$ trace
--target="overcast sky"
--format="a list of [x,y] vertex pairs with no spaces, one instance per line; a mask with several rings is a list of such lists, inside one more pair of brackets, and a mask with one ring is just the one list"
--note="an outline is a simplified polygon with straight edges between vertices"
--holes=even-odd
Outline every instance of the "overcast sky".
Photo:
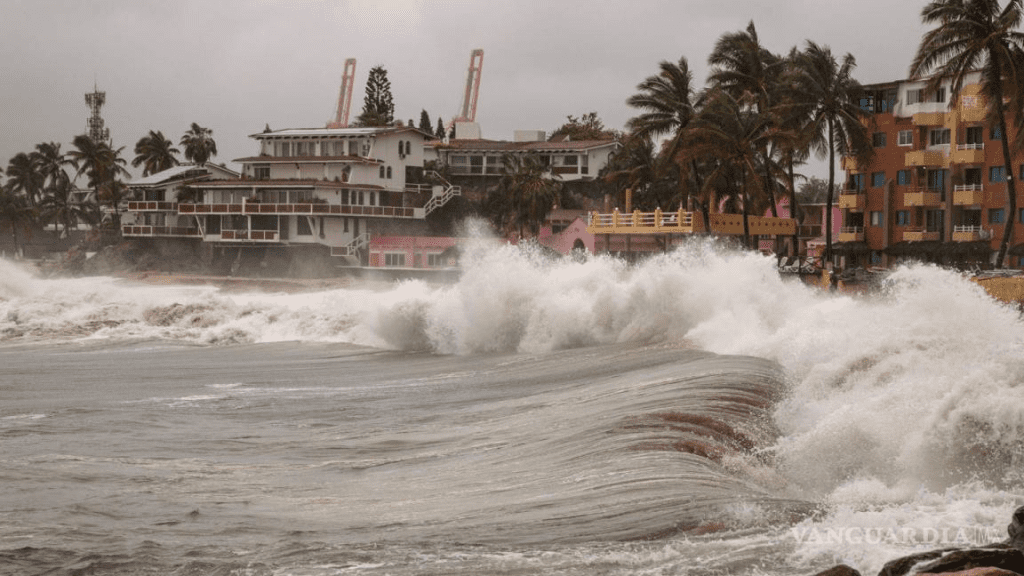
[[[91,1],[4,0],[0,29],[3,63],[1,167],[15,154],[44,141],[59,141],[66,152],[74,135],[84,133],[89,112],[83,97],[96,84],[108,97],[102,113],[116,146],[125,146],[124,156],[131,161],[135,142],[152,128],[177,142],[193,121],[212,129],[220,153],[213,160],[238,168],[231,160],[255,154],[256,145],[248,136],[265,128],[321,127],[334,115],[345,58],[358,59],[351,117],[359,115],[368,71],[377,64],[387,68],[398,119],[419,121],[421,109],[427,109],[435,126],[439,114],[447,121],[459,111],[471,49],[485,50],[477,116],[484,138],[511,139],[514,129],[541,129],[550,132],[570,116],[595,110],[608,127],[620,129],[635,112],[624,103],[642,79],[657,72],[658,61],[687,57],[699,87],[708,75],[707,56],[721,33],[741,30],[753,19],[763,44],[780,54],[810,38],[840,56],[850,51],[857,59],[856,78],[865,84],[904,78],[924,29],[919,16],[923,1],[828,0],[434,1],[255,1],[251,0]],[[826,164],[818,162],[804,169],[810,175],[827,176]]]

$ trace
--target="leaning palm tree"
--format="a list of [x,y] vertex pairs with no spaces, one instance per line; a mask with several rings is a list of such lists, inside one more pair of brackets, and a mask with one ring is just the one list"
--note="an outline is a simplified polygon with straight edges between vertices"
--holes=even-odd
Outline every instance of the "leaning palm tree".
[[140,139],[135,145],[134,150],[136,155],[131,163],[133,167],[143,166],[143,177],[171,168],[180,164],[176,156],[180,151],[173,146],[173,142],[166,138],[161,131],[150,130],[148,134]]
[[1024,7],[1021,0],[1010,0],[1003,8],[998,0],[933,0],[922,9],[922,22],[937,26],[924,35],[910,69],[911,76],[917,78],[933,74],[925,90],[934,91],[945,77],[952,80],[950,106],[954,104],[968,73],[981,69],[981,91],[987,103],[987,121],[991,127],[1000,127],[1002,151],[1006,168],[1007,216],[996,262],[996,267],[1002,267],[1012,235],[1016,214],[1015,178],[1011,174],[1011,153],[1006,126],[1006,116],[1013,116],[1019,137],[1024,120],[1024,101],[1020,92],[1024,83],[1024,34],[1016,30],[1021,23]]
[[[628,105],[641,110],[641,114],[629,120],[626,125],[635,137],[656,139],[662,137],[668,137],[661,150],[661,158],[663,162],[675,164],[679,174],[678,182],[681,187],[686,187],[693,176],[699,181],[700,176],[695,163],[679,163],[677,159],[682,146],[684,132],[699,110],[700,96],[693,88],[693,77],[685,57],[681,57],[677,63],[663,61],[659,64],[660,72],[647,78],[637,85],[638,92],[626,100]],[[688,191],[680,190],[682,196],[688,195]]]
[[41,171],[39,163],[36,157],[30,154],[22,152],[17,154],[10,159],[7,170],[8,181],[7,185],[12,192],[19,192],[25,196],[28,205],[33,208],[36,206],[45,184],[45,174]]
[[[829,160],[829,190],[834,189],[835,179],[835,155],[856,157],[860,165],[865,164],[873,152],[867,126],[862,121],[866,114],[860,107],[859,100],[862,90],[861,85],[851,76],[856,64],[854,57],[847,52],[840,65],[829,49],[808,40],[806,49],[799,56],[792,80],[794,84],[794,94],[798,95],[798,105],[806,108],[808,124],[807,129],[813,136],[809,141],[818,158],[823,159],[827,156]],[[826,247],[823,256],[823,264],[832,258],[832,198],[830,194],[826,201]]]
[[684,154],[694,158],[712,158],[716,161],[713,169],[707,176],[706,186],[713,186],[720,181],[739,179],[737,202],[742,210],[745,245],[750,247],[749,214],[758,206],[764,205],[768,200],[767,195],[756,194],[765,190],[762,180],[764,172],[761,166],[761,150],[777,136],[771,115],[758,113],[725,91],[716,89],[709,93],[703,108],[687,131],[683,142]]
[[126,162],[121,156],[124,146],[116,149],[106,142],[97,142],[87,135],[78,135],[73,140],[74,149],[68,153],[77,169],[76,178],[84,174],[88,180],[88,184],[93,190],[93,198],[98,200],[100,188],[122,176],[127,176]]
[[217,155],[217,151],[216,144],[212,136],[212,130],[208,128],[202,127],[196,123],[192,123],[190,129],[182,137],[179,144],[184,147],[184,155],[186,159],[200,166],[204,166],[207,161],[212,157]]

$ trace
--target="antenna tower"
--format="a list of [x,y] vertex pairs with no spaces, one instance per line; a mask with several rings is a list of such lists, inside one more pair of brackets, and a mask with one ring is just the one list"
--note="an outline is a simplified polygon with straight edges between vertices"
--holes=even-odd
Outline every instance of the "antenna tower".
[[356,64],[356,59],[350,58],[345,60],[344,68],[337,109],[334,121],[327,124],[327,128],[346,128],[348,125],[349,114],[353,88]]
[[98,143],[103,142],[109,139],[109,129],[104,127],[104,121],[100,115],[100,111],[105,102],[105,92],[100,92],[94,84],[94,93],[85,93],[85,100],[87,105],[91,111],[91,115],[87,121],[87,132],[89,136],[93,141]]

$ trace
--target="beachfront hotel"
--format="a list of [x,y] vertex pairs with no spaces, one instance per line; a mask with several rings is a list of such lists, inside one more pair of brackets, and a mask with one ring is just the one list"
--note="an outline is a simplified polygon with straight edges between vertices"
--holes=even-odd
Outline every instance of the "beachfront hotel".
[[[374,238],[430,236],[425,217],[461,193],[437,175],[423,172],[424,142],[432,136],[410,127],[328,128],[274,130],[268,129],[250,136],[258,143],[257,155],[234,160],[242,164],[241,174],[210,164],[202,167],[180,166],[131,183],[137,200],[129,203],[121,225],[124,237],[187,238],[223,249],[261,247],[319,247],[340,265],[380,265],[413,266],[412,257],[407,263],[404,249],[393,256],[369,249]],[[438,255],[446,245],[421,242],[424,253],[414,258],[424,263],[441,263]],[[371,253],[384,262],[370,262]]]
[[[985,101],[979,90],[980,72],[968,75],[959,94],[953,94],[948,80],[932,93],[925,92],[926,80],[906,80],[868,85],[860,106],[871,114],[867,120],[875,155],[867,165],[860,166],[850,157],[841,161],[847,177],[838,200],[843,219],[835,251],[845,266],[889,265],[906,256],[942,263],[967,263],[992,264],[1002,238],[1007,217],[1007,177],[1024,178],[1024,154],[1017,152],[1010,167],[1005,165],[998,129],[985,122]],[[1009,266],[1022,266],[1024,255],[1024,227],[1018,217],[1010,245]]]

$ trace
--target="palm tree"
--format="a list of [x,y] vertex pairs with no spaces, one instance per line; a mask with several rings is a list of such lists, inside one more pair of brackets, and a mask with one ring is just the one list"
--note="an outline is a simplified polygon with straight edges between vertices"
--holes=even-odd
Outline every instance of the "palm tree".
[[998,0],[932,0],[921,12],[923,23],[937,26],[924,35],[910,69],[911,77],[918,78],[934,73],[926,88],[930,92],[938,88],[943,78],[952,79],[950,106],[954,104],[967,74],[981,68],[981,91],[987,103],[987,121],[991,127],[1000,127],[1002,151],[1006,170],[1007,216],[996,264],[1001,269],[1011,239],[1016,215],[1016,188],[1014,183],[1006,118],[1008,112],[1014,118],[1019,140],[1024,119],[1024,100],[1020,95],[1024,79],[1024,35],[1014,30],[1022,23],[1022,0],[1010,0],[1004,8]]
[[528,228],[533,235],[537,235],[541,224],[558,198],[561,186],[551,176],[540,158],[532,155],[523,156],[507,154],[503,157],[503,173],[498,187],[508,199],[514,215],[513,224],[519,226],[520,236],[524,236],[524,226]]
[[[627,104],[642,111],[640,115],[629,120],[626,125],[635,137],[655,139],[667,135],[668,139],[661,150],[660,161],[675,164],[679,174],[678,180],[680,188],[688,186],[692,175],[698,182],[700,178],[696,163],[678,162],[677,157],[682,147],[683,134],[699,109],[700,97],[693,89],[693,78],[685,57],[681,57],[677,63],[661,61],[659,74],[647,78],[637,85],[638,92],[627,99]],[[689,191],[681,189],[681,195],[687,196]]]
[[73,145],[76,149],[70,151],[69,155],[77,169],[75,177],[85,174],[88,179],[88,184],[93,190],[93,197],[98,201],[100,188],[107,185],[115,180],[120,176],[127,176],[126,161],[120,156],[125,147],[115,149],[106,142],[96,142],[87,135],[78,135],[73,140]]
[[143,166],[143,176],[147,176],[170,168],[180,163],[175,156],[179,154],[179,150],[173,147],[173,142],[168,139],[159,131],[150,130],[148,134],[140,139],[135,145],[134,150],[136,156],[131,163],[133,167]]
[[50,142],[48,143],[41,143],[36,145],[36,151],[32,153],[44,178],[44,187],[53,185],[59,180],[66,180],[69,178],[65,168],[67,166],[74,166],[72,160],[65,154],[61,152],[61,143]]
[[[854,57],[848,53],[843,57],[842,65],[838,63],[828,47],[823,47],[808,39],[806,50],[800,54],[793,73],[794,92],[798,97],[798,106],[805,107],[808,121],[807,131],[814,136],[808,141],[819,159],[829,158],[829,189],[835,189],[835,155],[856,157],[860,165],[867,162],[873,152],[867,127],[861,120],[867,114],[858,106],[862,86],[851,76],[856,64]],[[830,261],[832,254],[832,195],[826,199],[826,246],[822,262]]]
[[27,235],[31,232],[31,226],[34,221],[35,210],[27,204],[26,197],[15,193],[6,186],[0,186],[0,220],[4,221],[10,228],[16,257],[20,250],[18,235],[18,228],[23,229]]
[[26,198],[29,206],[34,208],[43,189],[45,182],[45,176],[41,170],[37,158],[29,154],[23,152],[17,154],[10,159],[7,170],[8,180],[7,185],[11,191],[21,192]]
[[66,237],[70,229],[80,221],[90,224],[96,224],[98,219],[95,207],[76,201],[73,195],[75,188],[69,180],[61,180],[48,189],[48,193],[40,205],[41,216],[45,220],[61,226],[59,237]]
[[654,144],[651,139],[630,134],[622,142],[622,146],[610,155],[608,162],[602,170],[601,179],[613,185],[617,190],[632,189],[638,198],[646,198],[659,180],[659,165],[654,149]]
[[212,129],[201,127],[196,123],[192,123],[189,131],[184,134],[180,140],[179,144],[184,147],[184,155],[186,159],[200,166],[204,166],[207,161],[212,157],[217,155],[216,144],[212,136]]

